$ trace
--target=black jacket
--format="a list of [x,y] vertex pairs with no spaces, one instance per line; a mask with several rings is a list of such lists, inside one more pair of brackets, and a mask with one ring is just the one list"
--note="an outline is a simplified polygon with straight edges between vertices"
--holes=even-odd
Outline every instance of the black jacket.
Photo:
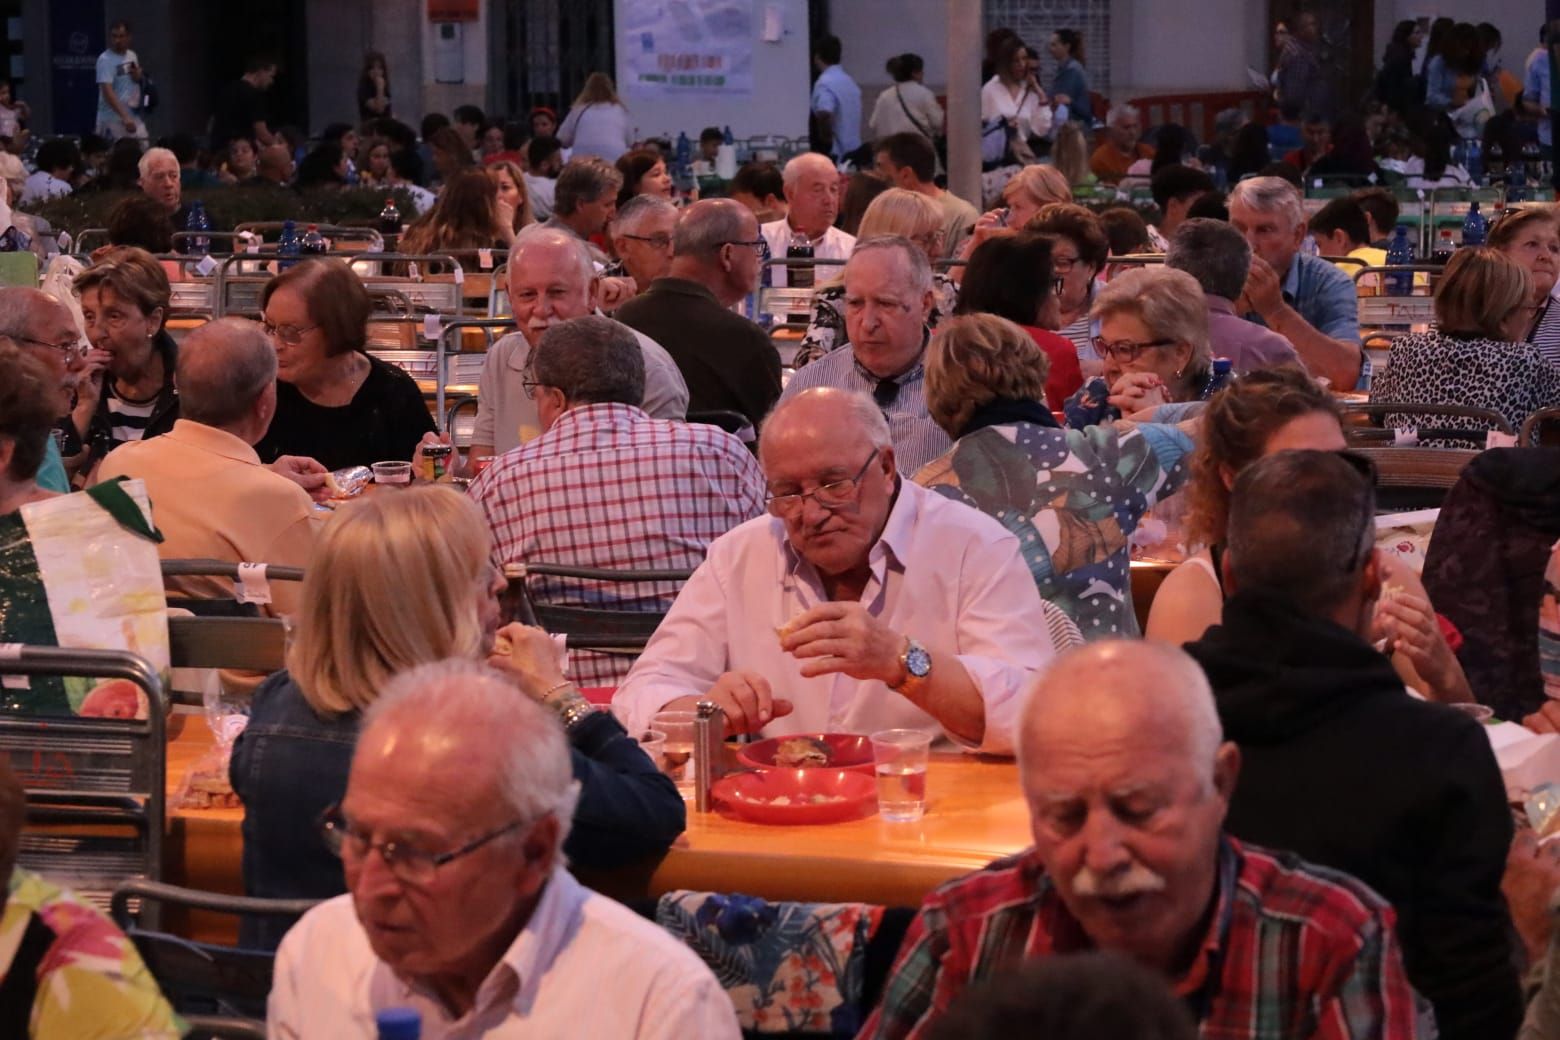
[[[179,417],[178,397],[174,383],[177,354],[177,344],[165,329],[158,332],[154,342],[162,358],[165,373],[163,385],[158,394],[147,426],[142,436],[146,439],[169,432]],[[92,453],[85,468],[90,469],[115,447],[112,432],[114,421],[108,405],[110,394],[105,385],[84,439],[86,445]],[[66,454],[74,454],[71,444],[66,446]],[[104,374],[105,380],[112,379],[111,375]]]
[[1510,1040],[1524,1013],[1510,942],[1510,922],[1500,887],[1513,827],[1498,766],[1482,726],[1454,709],[1410,697],[1387,658],[1350,631],[1261,594],[1239,593],[1226,602],[1222,622],[1186,648],[1208,673],[1227,738],[1239,744],[1243,763],[1225,826],[1234,836],[1252,843],[1293,850],[1306,859],[1350,873],[1370,885],[1395,907],[1408,978],[1434,1006],[1443,1040]]

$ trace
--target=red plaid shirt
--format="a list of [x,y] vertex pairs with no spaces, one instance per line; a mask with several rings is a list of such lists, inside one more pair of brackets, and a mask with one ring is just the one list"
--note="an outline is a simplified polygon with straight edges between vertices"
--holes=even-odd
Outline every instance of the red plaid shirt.
[[[504,563],[529,562],[615,569],[693,569],[703,562],[708,542],[764,511],[765,483],[756,461],[739,439],[713,426],[653,419],[638,408],[621,404],[596,404],[570,409],[545,434],[501,456],[471,483],[470,494],[483,508],[493,535],[495,556]],[[544,601],[665,612],[678,591],[672,583],[592,583],[553,578],[534,578],[531,591]],[[632,657],[576,653],[571,677],[584,686],[615,685],[628,671]]]
[[[1391,908],[1365,886],[1346,875],[1225,839],[1219,853],[1217,905],[1208,933],[1190,970],[1174,986],[1193,1012],[1204,1040],[1405,1040],[1416,1036],[1416,996],[1404,974]],[[1092,945],[1031,850],[940,887],[927,898],[906,936],[880,1005],[857,1040],[895,1040],[920,1037],[967,985],[1022,959],[1089,949]]]

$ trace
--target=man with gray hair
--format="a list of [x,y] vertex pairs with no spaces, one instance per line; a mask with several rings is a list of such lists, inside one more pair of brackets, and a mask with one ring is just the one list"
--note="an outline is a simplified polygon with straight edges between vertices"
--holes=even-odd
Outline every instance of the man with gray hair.
[[1227,199],[1231,225],[1247,239],[1253,257],[1238,308],[1250,320],[1260,322],[1288,340],[1313,376],[1327,379],[1335,391],[1351,391],[1367,380],[1370,372],[1360,345],[1356,290],[1351,279],[1330,262],[1301,251],[1308,227],[1299,190],[1280,177],[1257,177],[1238,182]]
[[1102,183],[1116,184],[1127,176],[1133,164],[1141,159],[1153,159],[1156,150],[1142,141],[1143,123],[1140,111],[1134,106],[1127,104],[1115,104],[1109,110],[1103,139],[1090,158],[1090,169]]
[[546,228],[563,231],[588,244],[593,261],[604,266],[609,258],[597,247],[589,242],[590,238],[605,231],[616,212],[617,196],[623,184],[622,175],[613,165],[598,157],[583,157],[572,160],[564,166],[556,182],[553,214],[542,226]]
[[766,332],[731,309],[758,286],[763,244],[756,219],[746,207],[729,199],[702,200],[686,209],[676,227],[672,244],[673,258],[667,275],[653,282],[649,291],[626,303],[616,314],[621,321],[663,344],[687,380],[690,412],[727,411],[742,415],[755,430],[779,396],[781,388],[779,355]]
[[1370,1040],[1415,1037],[1415,994],[1406,980],[1387,902],[1350,876],[1240,843],[1222,829],[1240,767],[1240,752],[1223,738],[1208,683],[1181,649],[1139,641],[1104,641],[1063,654],[1033,685],[1018,726],[1019,773],[1034,840],[1032,848],[946,884],[927,897],[902,944],[879,1008],[859,1035],[865,1040],[890,1040],[923,1035],[970,982],[1016,960],[1062,955],[1095,948],[1120,952],[1165,977],[1192,1012],[1202,1037],[1326,1037]]
[[1018,541],[993,518],[901,478],[884,416],[870,396],[824,387],[782,401],[766,423],[759,446],[769,513],[716,540],[616,694],[612,706],[632,732],[645,727],[659,710],[686,709],[707,698],[724,709],[729,732],[774,735],[911,728],[942,733],[966,747],[996,754],[1011,754],[1020,691],[1053,651],[1036,586],[1019,556]]
[[[1357,876],[1392,904],[1409,981],[1433,1005],[1440,1036],[1450,1038],[1512,1037],[1523,1015],[1502,880],[1513,835],[1501,773],[1482,727],[1466,715],[1408,695],[1389,657],[1400,644],[1412,654],[1427,626],[1435,643],[1425,671],[1458,669],[1423,597],[1386,583],[1382,555],[1374,546],[1374,496],[1367,465],[1335,452],[1285,451],[1262,458],[1242,471],[1233,488],[1224,561],[1223,621],[1186,648],[1209,676],[1227,737],[1240,746],[1243,776],[1230,805],[1228,829],[1243,839],[1295,851],[1308,859]],[[1432,673],[1424,678],[1431,689],[1462,685]]]
[[[552,325],[598,312],[602,285],[586,245],[573,232],[534,224],[521,230],[513,243],[506,268],[507,289],[517,331],[500,338],[487,352],[479,384],[478,411],[472,436],[471,459],[504,453],[541,434],[537,405],[524,386],[531,348]],[[639,403],[653,418],[685,419],[689,402],[688,388],[671,355],[649,336],[637,335],[644,362],[644,399]]]
[[[122,476],[142,479],[155,506],[155,520],[164,537],[158,548],[163,559],[208,559],[299,567],[308,563],[317,524],[309,495],[298,484],[261,465],[253,447],[265,434],[276,411],[276,350],[257,322],[227,317],[200,326],[180,346],[175,374],[181,415],[167,434],[121,445],[106,456],[96,472],[99,482]],[[169,577],[169,591],[188,598],[231,598],[231,582],[211,577]],[[267,608],[274,615],[292,615],[298,607],[298,582],[276,582],[271,587],[272,601]]]
[[[783,170],[783,188],[788,207],[785,218],[762,225],[761,231],[771,257],[784,259],[792,247],[810,249],[813,259],[843,261],[849,257],[855,243],[855,237],[834,226],[838,217],[843,188],[840,175],[830,157],[814,152],[798,154],[787,162]],[[771,284],[778,289],[789,285],[786,268],[777,266],[771,269]],[[827,274],[821,277],[814,272],[807,272],[813,276],[813,284],[827,280]],[[824,267],[821,271],[832,272],[833,267]]]
[[1250,266],[1251,249],[1242,235],[1226,222],[1205,218],[1185,220],[1175,231],[1166,254],[1165,267],[1184,271],[1196,279],[1204,294],[1208,314],[1209,340],[1212,356],[1230,359],[1235,374],[1299,361],[1289,341],[1261,325],[1245,320],[1236,311],[1235,300],[1241,296]]
[[279,1040],[367,1035],[387,1009],[406,1009],[421,1022],[421,1037],[581,1036],[652,1040],[692,1037],[737,1040],[736,1012],[719,983],[694,953],[651,921],[582,886],[568,873],[562,852],[578,793],[564,731],[546,709],[519,693],[510,679],[473,662],[451,660],[418,667],[393,679],[365,715],[352,760],[346,796],[321,820],[323,842],[341,856],[349,893],[316,906],[289,932],[279,948],[267,1016],[270,1035]]
[[[608,318],[586,315],[548,328],[531,355],[528,383],[540,417],[543,434],[500,458],[473,481],[469,493],[485,512],[493,534],[494,556],[506,563],[536,561],[607,570],[691,570],[703,562],[709,542],[762,513],[765,494],[762,472],[740,439],[712,425],[674,422],[649,417],[638,405],[644,389],[644,358],[632,330]],[[642,583],[618,587],[558,578],[532,578],[538,598],[553,603],[664,613],[677,595],[676,583]],[[628,672],[630,656],[574,653],[574,675],[583,687],[616,686]]]
[[673,237],[678,221],[678,210],[667,199],[650,195],[639,195],[628,200],[611,221],[609,231],[614,251],[619,258],[602,272],[602,277],[626,277],[632,279],[634,296],[648,290],[650,283],[668,273],[673,255]]
[[185,214],[181,204],[181,168],[177,157],[170,149],[155,147],[146,151],[139,160],[138,167],[140,177],[139,185],[143,193],[158,203],[170,216],[176,227],[181,228],[185,225]]
[[947,433],[931,419],[926,398],[924,356],[931,334],[926,324],[935,301],[930,268],[922,249],[900,236],[881,236],[860,241],[845,267],[843,308],[850,349],[838,349],[796,371],[786,387],[785,399],[812,387],[829,386],[870,394],[888,420],[898,463],[905,474],[913,476],[921,466],[941,456],[953,445]]

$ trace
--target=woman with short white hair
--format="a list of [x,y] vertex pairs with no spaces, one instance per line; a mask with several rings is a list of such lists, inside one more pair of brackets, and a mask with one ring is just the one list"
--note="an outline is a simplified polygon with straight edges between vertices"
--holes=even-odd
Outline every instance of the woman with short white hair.
[[1099,322],[1099,332],[1093,339],[1093,347],[1103,362],[1103,374],[1088,381],[1066,404],[1067,425],[1078,429],[1167,404],[1205,399],[1221,388],[1229,372],[1215,373],[1208,338],[1207,312],[1200,286],[1190,274],[1160,266],[1129,271],[1110,282],[1095,298],[1090,317]]

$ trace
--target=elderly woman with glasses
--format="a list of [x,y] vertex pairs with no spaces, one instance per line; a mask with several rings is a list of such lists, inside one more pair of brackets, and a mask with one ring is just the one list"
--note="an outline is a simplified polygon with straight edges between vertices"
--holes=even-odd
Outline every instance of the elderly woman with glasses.
[[[1042,599],[1066,611],[1086,640],[1137,636],[1138,628],[1131,599],[1128,541],[1141,519],[1157,502],[1177,491],[1185,478],[1184,459],[1194,448],[1187,429],[1153,424],[1096,425],[1083,430],[1062,429],[1044,403],[1050,361],[1046,351],[1020,325],[991,313],[972,313],[949,318],[932,340],[926,359],[926,393],[931,418],[956,441],[950,452],[918,471],[915,482],[990,515],[1015,534]],[[1004,240],[998,239],[980,246],[977,255]]]
[[[302,606],[284,670],[273,675],[254,692],[249,723],[235,745],[230,768],[233,787],[245,804],[243,868],[246,893],[271,898],[327,898],[346,891],[341,864],[320,832],[322,817],[344,794],[361,716],[393,676],[416,666],[450,658],[481,659],[514,677],[517,695],[552,708],[567,733],[581,795],[565,850],[576,870],[605,870],[662,853],[684,828],[685,810],[677,789],[608,712],[596,711],[561,673],[556,650],[546,633],[521,625],[499,626],[503,578],[492,568],[489,530],[478,505],[458,492],[435,484],[369,498],[348,506],[321,532],[302,589]],[[274,948],[289,922],[246,919],[246,941]]]
[[90,469],[117,445],[168,432],[178,417],[178,401],[173,382],[177,347],[165,328],[171,291],[168,279],[158,260],[140,248],[120,247],[109,250],[76,278],[73,287],[80,300],[90,350],[86,356],[87,377],[78,384],[78,414],[90,406],[92,415],[84,440],[89,455],[75,464]]
[[1207,312],[1199,283],[1186,272],[1162,267],[1131,270],[1112,281],[1095,299],[1090,315],[1100,326],[1092,346],[1104,363],[1102,375],[1089,380],[1065,405],[1068,426],[1082,428],[1167,404],[1207,399],[1227,380],[1228,367],[1217,373],[1212,363],[1208,337]]
[[265,327],[278,353],[277,410],[268,433],[255,447],[262,462],[271,463],[283,455],[313,458],[330,470],[388,460],[411,460],[423,435],[436,429],[416,382],[403,371],[366,353],[370,300],[361,281],[342,260],[318,258],[300,263],[267,282],[261,296]]
[[[945,217],[940,207],[926,196],[903,189],[891,188],[883,192],[869,204],[862,218],[857,237],[858,242],[885,234],[906,237],[925,253],[929,263],[937,263],[944,254]],[[794,367],[798,368],[850,343],[844,319],[844,287],[842,275],[816,291],[813,302],[813,317],[795,357]],[[934,307],[928,319],[928,328],[935,329],[941,319],[952,312],[958,296],[958,287],[945,272],[938,271],[933,274]]]

